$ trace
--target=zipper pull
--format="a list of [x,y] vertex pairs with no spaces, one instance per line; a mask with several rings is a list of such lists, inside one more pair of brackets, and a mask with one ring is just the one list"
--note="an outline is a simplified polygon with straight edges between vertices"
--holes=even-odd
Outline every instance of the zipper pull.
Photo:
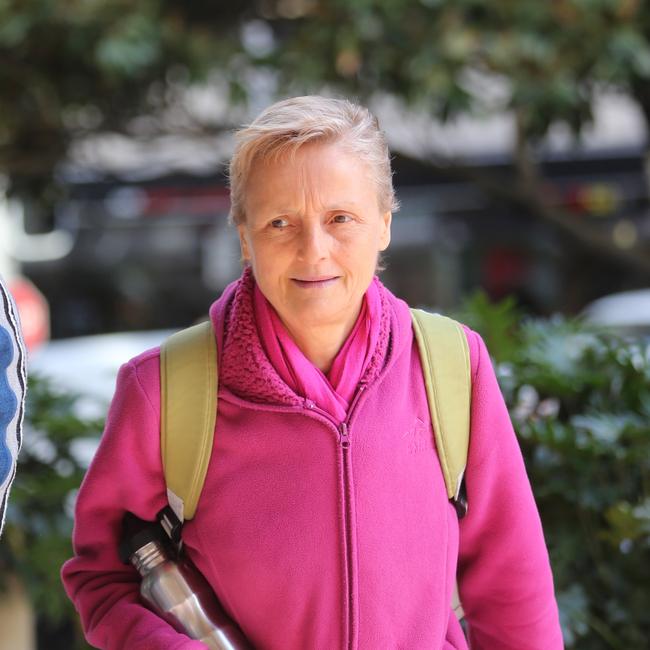
[[340,439],[340,443],[343,448],[346,449],[349,447],[350,443],[348,433],[347,423],[344,422],[339,425]]

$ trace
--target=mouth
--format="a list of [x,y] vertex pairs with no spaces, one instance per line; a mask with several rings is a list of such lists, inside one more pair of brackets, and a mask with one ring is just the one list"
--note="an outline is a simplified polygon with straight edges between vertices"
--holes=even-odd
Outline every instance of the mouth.
[[292,282],[298,287],[310,289],[324,288],[329,286],[338,280],[340,276],[318,276],[315,277],[291,278]]

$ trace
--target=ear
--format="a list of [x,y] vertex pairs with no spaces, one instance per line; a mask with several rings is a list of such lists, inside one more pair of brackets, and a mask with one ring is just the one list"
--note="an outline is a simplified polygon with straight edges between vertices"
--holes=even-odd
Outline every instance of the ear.
[[391,238],[391,233],[392,213],[388,211],[381,215],[380,219],[381,221],[380,226],[379,247],[379,251],[384,251],[388,246],[390,242]]
[[249,247],[246,235],[245,227],[244,223],[237,226],[240,243],[241,255],[243,261],[250,261],[250,256]]

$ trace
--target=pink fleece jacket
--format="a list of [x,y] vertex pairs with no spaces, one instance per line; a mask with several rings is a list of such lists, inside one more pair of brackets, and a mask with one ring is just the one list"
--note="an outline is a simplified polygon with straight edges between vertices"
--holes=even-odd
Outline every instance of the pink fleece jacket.
[[[447,497],[433,438],[419,358],[407,305],[384,290],[390,341],[378,370],[356,395],[345,422],[337,422],[284,385],[264,354],[252,320],[251,303],[240,283],[229,288],[211,309],[221,364],[218,415],[213,455],[195,519],[184,525],[186,551],[254,646],[260,650],[462,650],[469,646],[449,605],[457,572],[473,650],[557,650],[563,648],[548,558],[538,514],[513,430],[485,346],[477,334],[467,329],[473,379],[470,452],[466,478],[469,512],[460,522]],[[159,350],[144,352],[122,367],[101,444],[79,492],[74,533],[74,557],[63,566],[63,581],[80,614],[89,643],[108,650],[199,650],[205,646],[178,633],[140,604],[136,571],[119,562],[117,551],[120,523],[125,509],[150,520],[166,503],[159,444]]]

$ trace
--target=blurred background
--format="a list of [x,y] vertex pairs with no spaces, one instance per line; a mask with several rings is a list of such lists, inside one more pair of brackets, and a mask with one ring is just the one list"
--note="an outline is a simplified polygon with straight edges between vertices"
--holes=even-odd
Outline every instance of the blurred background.
[[118,365],[133,355],[160,342],[167,332],[196,321],[240,270],[237,236],[227,223],[229,200],[225,170],[233,144],[232,132],[277,99],[306,92],[351,97],[371,107],[390,140],[400,212],[394,215],[393,236],[382,281],[410,304],[434,308],[464,319],[486,338],[519,435],[543,519],[555,575],[567,648],[646,648],[650,630],[650,232],[648,125],[650,114],[650,5],[639,0],[373,0],[262,0],[227,3],[103,0],[4,0],[0,2],[0,270],[18,303],[30,352],[31,380],[24,447],[0,551],[0,649],[14,650],[86,648],[75,615],[59,584],[58,569],[70,552],[71,514],[76,490],[95,447]]

